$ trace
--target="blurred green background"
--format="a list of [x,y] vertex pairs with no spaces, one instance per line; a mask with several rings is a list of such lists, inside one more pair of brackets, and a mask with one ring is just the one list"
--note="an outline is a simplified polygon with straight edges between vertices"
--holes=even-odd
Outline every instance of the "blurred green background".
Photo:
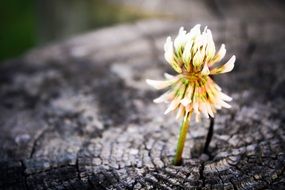
[[1,41],[0,50],[0,60],[1,60],[16,56],[20,54],[27,49],[35,45],[37,41],[36,36],[36,22],[35,17],[34,4],[33,0],[27,0],[23,1],[19,0],[7,0],[1,2],[0,11],[0,19],[1,23],[0,36],[0,43]]
[[112,2],[103,0],[7,0],[1,2],[0,11],[1,30],[0,31],[0,61],[19,56],[33,47],[42,45],[52,41],[59,40],[84,32],[101,27],[110,25],[121,22],[130,22],[138,19],[156,16],[149,12],[147,13],[134,7],[113,3],[117,1]]

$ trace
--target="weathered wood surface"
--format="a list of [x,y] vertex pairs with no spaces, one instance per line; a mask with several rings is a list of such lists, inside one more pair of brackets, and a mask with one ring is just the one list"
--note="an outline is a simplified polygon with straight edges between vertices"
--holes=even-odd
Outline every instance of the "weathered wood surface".
[[[190,18],[184,21],[167,21],[155,20],[143,21],[128,25],[121,25],[100,30],[59,43],[34,50],[21,58],[0,64],[0,189],[226,189],[285,189],[285,183],[285,132],[284,128],[285,88],[285,37],[284,14],[279,10],[285,7],[277,1],[263,1],[255,6],[244,5],[228,0],[227,4],[219,3],[208,7],[212,18]],[[205,120],[201,124],[192,124],[184,155],[185,159],[183,165],[177,167],[170,164],[175,151],[179,123],[171,116],[163,116],[164,105],[154,105],[151,100],[161,93],[154,91],[145,84],[145,78],[161,79],[163,72],[171,70],[164,62],[162,47],[167,34],[174,35],[182,24],[188,29],[198,22],[207,25],[212,29],[217,46],[223,42],[227,45],[228,55],[236,54],[238,58],[235,69],[232,73],[217,78],[218,83],[234,98],[231,110],[221,111],[215,121],[214,133],[209,149],[209,154],[202,154],[209,121]]]

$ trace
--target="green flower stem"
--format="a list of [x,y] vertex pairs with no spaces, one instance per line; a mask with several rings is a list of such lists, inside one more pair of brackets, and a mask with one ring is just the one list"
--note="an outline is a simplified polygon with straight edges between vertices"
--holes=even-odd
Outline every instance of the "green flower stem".
[[182,161],[182,155],[184,147],[184,145],[186,138],[189,126],[189,122],[191,115],[191,113],[188,113],[184,118],[180,128],[180,132],[178,141],[177,145],[176,154],[173,160],[173,164],[176,165],[181,165]]

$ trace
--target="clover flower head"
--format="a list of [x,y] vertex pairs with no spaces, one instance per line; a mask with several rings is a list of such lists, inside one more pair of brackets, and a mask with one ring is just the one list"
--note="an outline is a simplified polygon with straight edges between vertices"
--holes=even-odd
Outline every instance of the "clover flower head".
[[220,49],[216,53],[215,45],[211,32],[206,26],[202,32],[201,32],[199,23],[191,29],[190,32],[186,32],[182,26],[176,38],[172,41],[171,37],[167,37],[164,47],[164,56],[166,60],[177,73],[177,75],[175,76],[165,73],[166,80],[162,81],[159,81],[147,79],[146,82],[151,86],[157,89],[169,88],[169,90],[153,101],[156,103],[169,103],[169,105],[164,114],[166,114],[172,111],[177,111],[177,118],[181,118],[189,113],[195,113],[197,123],[203,114],[206,118],[213,117],[217,110],[223,107],[228,108],[232,107],[227,102],[231,101],[232,98],[222,92],[220,87],[215,83],[210,76],[230,72],[234,67],[234,63],[236,59],[234,55],[224,64],[216,64],[222,60],[226,53],[225,44],[221,45]]

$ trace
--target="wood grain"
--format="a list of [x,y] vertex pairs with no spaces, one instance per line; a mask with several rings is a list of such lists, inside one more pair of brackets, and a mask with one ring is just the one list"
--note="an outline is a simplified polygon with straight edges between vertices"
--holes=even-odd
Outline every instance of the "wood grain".
[[[285,189],[284,169],[285,163],[284,96],[285,72],[285,37],[284,14],[279,10],[285,6],[279,1],[222,1],[205,1],[205,5],[211,10],[212,18],[203,20],[193,17],[182,20],[149,20],[106,28],[47,46],[34,49],[22,57],[0,64],[0,189],[191,189]],[[168,35],[174,36],[181,25],[189,29],[198,22],[208,26],[212,30],[217,46],[225,42],[227,49],[227,58],[233,54],[238,57],[233,73],[217,77],[217,81],[229,95],[233,96],[232,109],[220,111],[215,120],[214,134],[209,146],[209,153],[204,155],[203,150],[206,139],[209,121],[205,120],[198,124],[193,124],[187,140],[184,155],[184,163],[180,166],[172,166],[171,161],[174,154],[179,127],[179,121],[175,121],[174,117],[162,115],[166,105],[156,105],[151,101],[161,93],[154,91],[145,84],[145,78],[162,79],[163,73],[170,70],[163,58],[163,42]]]

